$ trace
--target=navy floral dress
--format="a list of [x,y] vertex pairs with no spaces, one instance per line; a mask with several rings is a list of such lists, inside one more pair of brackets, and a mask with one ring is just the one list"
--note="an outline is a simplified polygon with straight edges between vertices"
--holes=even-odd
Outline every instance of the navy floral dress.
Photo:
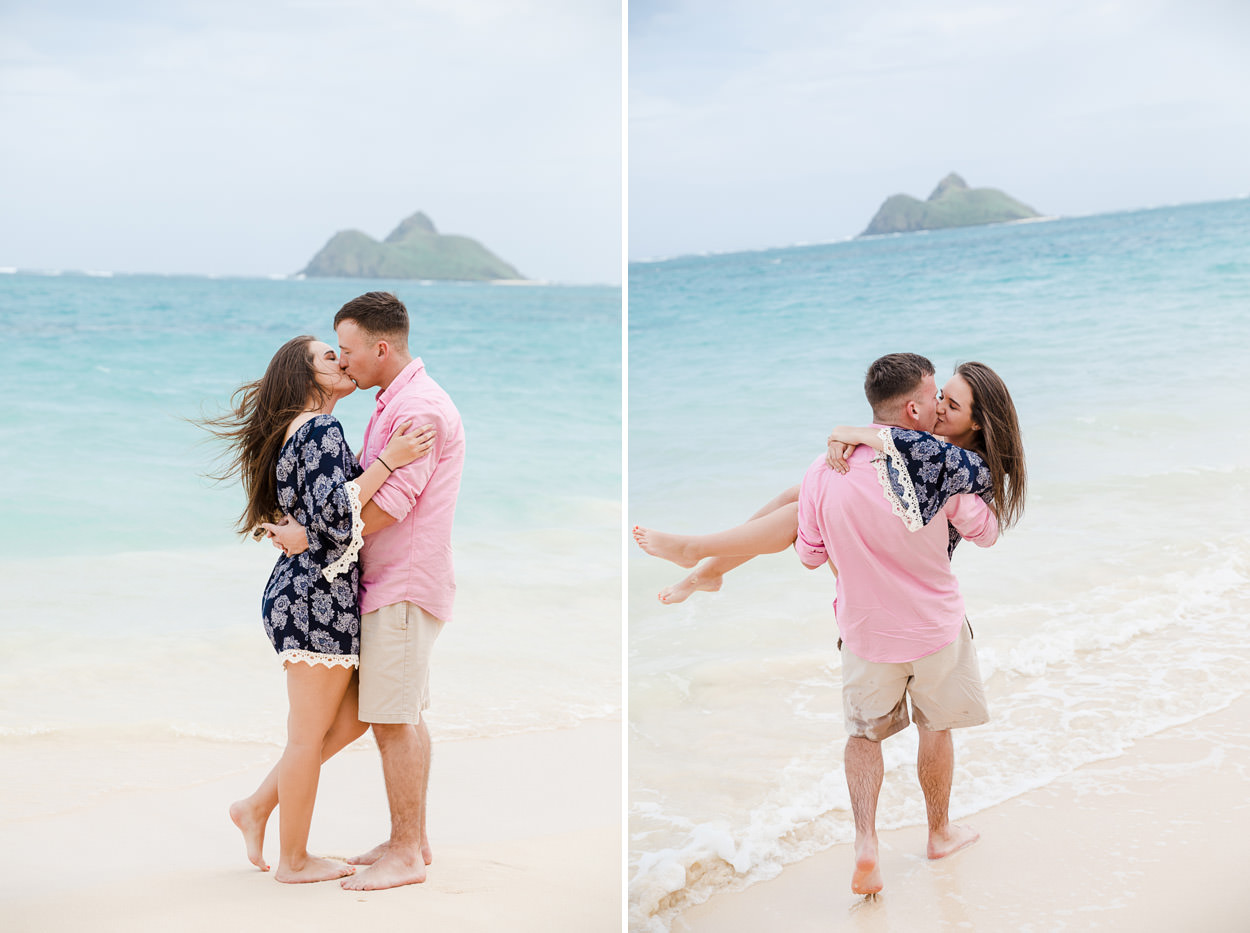
[[360,621],[358,597],[359,583],[358,553],[363,542],[358,488],[353,481],[362,470],[346,443],[340,423],[331,415],[317,415],[299,427],[281,449],[276,467],[278,500],[281,510],[306,529],[309,548],[299,555],[279,557],[267,585],[261,605],[265,629],[282,662],[301,661],[329,666],[358,666]]
[[[878,433],[884,444],[884,449],[876,459],[879,480],[897,515],[914,531],[930,522],[953,495],[976,494],[992,506],[992,476],[988,467],[977,453],[945,442],[929,433],[898,428],[882,428]],[[952,525],[948,525],[948,555],[952,555],[962,538]]]

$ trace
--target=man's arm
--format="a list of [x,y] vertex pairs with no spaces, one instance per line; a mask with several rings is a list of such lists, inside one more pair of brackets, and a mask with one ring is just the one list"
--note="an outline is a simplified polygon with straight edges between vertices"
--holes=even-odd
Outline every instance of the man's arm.
[[[810,467],[800,489],[798,504],[798,523],[795,550],[804,566],[809,569],[816,569],[824,565],[829,560],[820,530],[816,520],[817,512],[814,492],[816,483],[812,476],[814,470]],[[824,465],[823,459],[818,465],[823,469]]]
[[[308,549],[308,540],[306,528],[285,516],[280,524],[265,523],[264,526],[273,545],[288,556],[297,555]],[[371,500],[364,505],[361,512],[361,517],[364,522],[363,535],[368,535],[396,523],[397,519],[378,506]]]
[[978,495],[962,494],[950,499],[944,509],[949,521],[962,536],[980,547],[990,547],[997,541],[999,530],[998,521],[993,509],[984,502]]
[[366,536],[396,523],[397,519],[374,502],[370,501],[362,508],[361,517],[364,522],[364,528],[362,533]]

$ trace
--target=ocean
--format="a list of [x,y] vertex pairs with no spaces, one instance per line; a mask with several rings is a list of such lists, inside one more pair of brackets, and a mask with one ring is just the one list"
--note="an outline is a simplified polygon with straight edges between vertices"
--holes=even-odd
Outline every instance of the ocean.
[[[958,361],[981,360],[1004,377],[1019,410],[1028,458],[1029,497],[1023,521],[990,550],[963,544],[954,556],[989,694],[992,723],[957,733],[952,817],[963,818],[1099,759],[1115,758],[1142,737],[1223,708],[1250,690],[1250,445],[1240,423],[1250,331],[1250,199],[636,263],[629,269],[629,523],[688,534],[729,528],[803,475],[833,425],[869,423],[861,382],[867,363],[883,353],[912,350],[933,359],[941,386]],[[666,607],[655,593],[687,572],[632,548],[628,559],[629,891],[631,930],[663,932],[694,902],[775,876],[788,864],[854,837],[841,760],[844,744],[831,576],[803,570],[792,551],[756,559],[727,576],[722,590]],[[915,729],[887,741],[878,828],[924,824],[924,804],[914,777]]]
[[[0,615],[0,757],[5,763],[0,822],[48,814],[111,793],[197,783],[277,759],[285,739],[286,696],[283,675],[261,625],[259,599],[277,553],[269,544],[239,539],[232,526],[243,506],[241,486],[208,481],[220,449],[192,420],[222,411],[235,387],[258,376],[284,340],[307,332],[335,344],[331,318],[342,303],[369,289],[391,289],[407,302],[412,318],[411,348],[457,403],[466,428],[467,457],[456,521],[457,607],[435,654],[429,723],[436,742],[571,727],[585,721],[621,718],[621,290],[616,287],[470,284],[328,279],[243,279],[163,276],[0,274],[0,324],[11,337],[0,426],[0,472],[6,479],[0,559],[5,605]],[[372,391],[358,391],[335,408],[357,450],[374,403]],[[367,739],[345,752],[372,754]]]

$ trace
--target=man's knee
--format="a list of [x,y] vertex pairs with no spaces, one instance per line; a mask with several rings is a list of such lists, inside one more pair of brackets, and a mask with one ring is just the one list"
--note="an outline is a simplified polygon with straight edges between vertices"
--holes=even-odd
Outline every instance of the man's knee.
[[415,737],[415,727],[407,723],[372,723],[374,735],[380,749],[384,751],[389,747],[399,744],[406,744]]

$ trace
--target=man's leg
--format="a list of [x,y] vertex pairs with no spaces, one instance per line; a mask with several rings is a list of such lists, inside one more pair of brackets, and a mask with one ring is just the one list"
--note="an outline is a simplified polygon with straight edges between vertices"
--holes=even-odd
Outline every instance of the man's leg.
[[879,866],[878,843],[875,827],[876,808],[883,779],[884,766],[880,743],[864,738],[852,736],[848,739],[844,755],[844,767],[855,823],[855,868],[852,880],[852,891],[857,894],[873,894],[882,890],[883,882]]
[[928,859],[940,859],[976,842],[980,835],[973,828],[950,823],[948,813],[954,766],[953,740],[950,731],[931,731],[919,727],[919,748],[917,762],[917,774],[925,798],[929,833],[927,851]]
[[343,881],[343,887],[354,890],[375,890],[423,882],[427,875],[423,848],[427,848],[425,828],[425,819],[431,747],[427,728],[422,720],[418,725],[374,723],[373,728],[380,751],[391,819],[391,834],[389,840],[377,849],[377,857],[368,868]]

